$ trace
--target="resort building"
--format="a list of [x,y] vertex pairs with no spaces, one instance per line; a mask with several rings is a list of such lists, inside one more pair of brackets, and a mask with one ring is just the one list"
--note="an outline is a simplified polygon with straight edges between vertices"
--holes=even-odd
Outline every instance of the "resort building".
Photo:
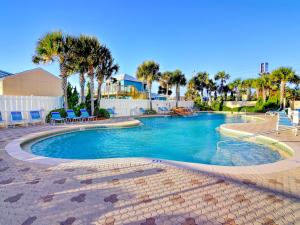
[[23,96],[62,96],[61,82],[60,78],[41,68],[37,68],[35,69],[29,70],[14,74],[0,70],[0,95]]
[[146,99],[147,97],[147,88],[145,83],[136,79],[136,78],[127,74],[121,74],[119,75],[111,78],[106,81],[104,86],[102,90],[102,97],[104,98],[108,98],[133,99]]

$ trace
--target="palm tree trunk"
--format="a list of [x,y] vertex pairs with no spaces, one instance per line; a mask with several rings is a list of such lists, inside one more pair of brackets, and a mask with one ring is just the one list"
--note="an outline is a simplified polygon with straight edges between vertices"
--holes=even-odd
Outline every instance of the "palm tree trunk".
[[68,109],[68,104],[67,89],[67,78],[66,76],[62,76],[62,87],[63,91],[64,105],[64,109],[68,110],[66,109]]
[[99,109],[100,107],[100,102],[102,97],[101,94],[102,82],[100,81],[98,81],[98,87],[97,94],[98,92],[97,97],[97,102]]
[[266,100],[266,91],[264,85],[262,88],[262,94],[263,102],[267,101]]
[[85,80],[84,73],[80,73],[79,77],[80,81],[80,94],[81,98],[80,103],[85,103],[85,94],[84,90],[85,86]]
[[247,101],[249,101],[251,97],[251,88],[247,88]]
[[89,70],[89,75],[88,73],[90,80],[90,93],[91,109],[91,115],[94,115],[94,70],[92,66]]
[[60,64],[60,76],[62,80],[62,84],[61,82],[63,92],[64,108],[64,109],[68,109],[68,103],[67,88],[67,78],[66,71],[63,64]]
[[178,102],[180,98],[180,87],[178,83],[176,86],[176,107],[178,107]]
[[150,102],[150,110],[152,110],[152,98],[151,94],[152,88],[152,84],[150,83],[148,84],[149,88],[148,98]]
[[285,94],[285,90],[286,82],[282,80],[280,86],[280,108],[281,106],[283,110],[285,107],[285,100],[284,102]]
[[259,98],[259,90],[260,89],[256,88],[256,93],[257,101]]
[[168,94],[169,86],[170,85],[166,84],[166,95],[168,98]]

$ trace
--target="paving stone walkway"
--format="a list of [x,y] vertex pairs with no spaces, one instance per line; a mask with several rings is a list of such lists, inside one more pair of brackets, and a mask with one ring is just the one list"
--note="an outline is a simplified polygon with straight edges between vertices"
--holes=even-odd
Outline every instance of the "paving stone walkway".
[[[43,131],[51,129],[58,129],[48,126],[31,127],[0,130],[0,225],[46,225],[51,224],[70,225],[83,224],[116,225],[121,224],[128,225],[132,224],[141,225],[193,225],[197,224],[224,225],[260,224],[265,225],[300,224],[300,168],[273,174],[249,175],[226,175],[226,171],[221,174],[215,174],[199,171],[193,171],[159,163],[112,163],[102,164],[98,163],[74,162],[53,166],[47,166],[23,162],[12,158],[5,152],[4,147],[9,141],[29,133]],[[247,129],[258,130],[257,124],[248,124]],[[275,121],[269,120],[265,123],[269,126]],[[236,129],[245,129],[236,125]],[[300,141],[299,136],[294,141]]]

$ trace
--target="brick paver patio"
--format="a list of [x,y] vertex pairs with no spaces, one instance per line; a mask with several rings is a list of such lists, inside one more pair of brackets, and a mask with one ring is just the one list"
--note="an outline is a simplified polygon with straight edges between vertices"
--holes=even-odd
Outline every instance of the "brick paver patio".
[[[213,225],[258,224],[266,225],[285,224],[300,224],[300,167],[295,169],[277,173],[254,175],[226,175],[226,170],[221,174],[216,174],[177,168],[173,166],[159,163],[135,164],[131,163],[103,164],[98,163],[72,162],[54,166],[46,166],[20,161],[13,158],[5,152],[4,147],[9,141],[29,133],[42,131],[56,128],[48,126],[31,127],[0,130],[0,225],[25,225],[36,224],[40,225],[57,224],[63,225],[88,224],[110,225],[125,224],[156,225],[154,224],[182,225],[209,224]],[[252,132],[274,126],[274,120],[270,119],[260,124],[232,125],[231,128]],[[277,138],[282,139],[288,138],[300,145],[300,136],[294,137],[286,133],[280,133]]]

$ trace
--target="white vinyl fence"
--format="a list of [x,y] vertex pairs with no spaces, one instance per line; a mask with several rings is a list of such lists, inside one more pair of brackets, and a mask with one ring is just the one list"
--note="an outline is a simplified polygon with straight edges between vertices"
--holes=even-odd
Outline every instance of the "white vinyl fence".
[[[114,110],[117,114],[116,116],[134,116],[139,115],[141,114],[140,109],[140,108],[149,109],[150,107],[150,101],[148,100],[142,100],[120,99],[102,99],[100,103],[100,107],[105,109],[109,108],[113,108]],[[158,107],[166,107],[169,109],[174,108],[176,105],[176,101],[152,100],[152,106],[154,110],[158,111]],[[179,107],[193,107],[194,104],[193,101],[179,101],[178,104]]]
[[[63,107],[63,101],[62,97],[33,96],[7,96],[3,95],[5,96],[0,96],[0,110],[2,114],[3,119],[8,122],[10,121],[10,111],[21,111],[23,115],[24,119],[29,119],[29,110],[36,110],[40,111],[43,118],[47,115],[49,111]],[[142,100],[120,99],[101,99],[100,107],[107,109],[112,107],[117,114],[116,116],[132,116],[141,115],[140,108],[146,109],[150,108],[150,100]],[[158,111],[158,107],[166,107],[169,109],[176,107],[176,102],[174,101],[152,100],[152,105],[154,110]],[[193,107],[194,104],[193,101],[179,101],[177,106],[184,107]]]
[[0,95],[0,110],[2,114],[3,119],[6,121],[10,121],[10,116],[9,116],[11,111],[21,111],[25,119],[28,119],[28,112],[31,110],[36,110],[40,111],[43,118],[47,115],[48,112],[54,109],[61,108],[63,107],[63,104],[62,97],[39,96],[12,96]]

